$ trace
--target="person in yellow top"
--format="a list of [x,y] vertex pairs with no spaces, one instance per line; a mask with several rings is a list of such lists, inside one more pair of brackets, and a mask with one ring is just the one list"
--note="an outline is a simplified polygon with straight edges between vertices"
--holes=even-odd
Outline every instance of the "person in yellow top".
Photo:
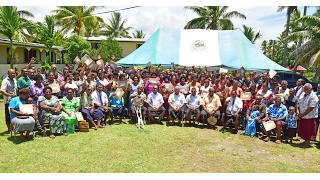
[[209,90],[209,94],[206,96],[204,96],[202,106],[201,116],[204,123],[207,123],[207,127],[207,128],[211,128],[211,125],[208,124],[207,121],[207,119],[211,116],[213,116],[218,119],[220,118],[221,114],[219,110],[220,107],[222,106],[221,103],[219,96],[215,94],[215,87],[211,87]]

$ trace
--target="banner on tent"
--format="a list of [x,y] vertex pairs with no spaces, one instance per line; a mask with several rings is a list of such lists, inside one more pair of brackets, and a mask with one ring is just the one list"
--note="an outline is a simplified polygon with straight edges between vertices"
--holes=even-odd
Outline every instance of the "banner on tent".
[[180,36],[180,40],[179,61],[179,65],[184,66],[219,66],[221,65],[219,53],[218,42],[218,31],[208,31],[198,30],[200,32],[196,33],[196,30],[182,30]]

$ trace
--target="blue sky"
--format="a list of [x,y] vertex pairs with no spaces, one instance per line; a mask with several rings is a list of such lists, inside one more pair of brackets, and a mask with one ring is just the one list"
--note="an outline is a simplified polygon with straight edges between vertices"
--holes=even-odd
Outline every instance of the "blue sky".
[[[159,27],[164,28],[183,29],[186,23],[197,16],[197,15],[189,10],[183,9],[185,5],[195,5],[186,3],[182,6],[180,5],[161,6],[156,4],[151,6],[143,5],[137,8],[121,11],[122,18],[127,20],[127,26],[133,27],[132,33],[136,30],[142,30],[146,34],[146,38],[149,38]],[[260,31],[262,35],[261,39],[257,40],[255,46],[259,49],[263,40],[277,39],[280,33],[285,29],[286,17],[286,12],[277,13],[277,6],[260,5],[256,6],[242,6],[244,5],[231,6],[237,3],[231,3],[227,12],[233,11],[237,11],[245,15],[248,19],[244,20],[237,18],[232,18],[235,28],[239,28],[242,29],[243,24],[252,28],[256,32]],[[44,6],[43,2],[33,6],[22,6],[18,6],[18,9],[23,9],[32,12],[35,16],[34,21],[43,21],[45,15],[51,14],[49,12],[57,7],[54,5],[69,5],[64,3],[57,4],[60,0],[52,2],[45,1],[45,5],[51,5],[49,6]],[[132,4],[132,1],[128,1],[122,4],[127,6],[109,6],[96,12],[101,12],[115,10],[140,5],[139,3]],[[111,15],[110,13],[98,15],[103,18],[107,22]],[[315,12],[315,8],[309,6],[307,15]],[[299,10],[303,11],[303,6],[299,6]],[[93,5],[106,5],[105,3],[101,4],[98,3]],[[201,6],[202,4],[197,2],[197,5]],[[228,6],[229,1],[226,2]],[[21,2],[22,5],[24,1]]]

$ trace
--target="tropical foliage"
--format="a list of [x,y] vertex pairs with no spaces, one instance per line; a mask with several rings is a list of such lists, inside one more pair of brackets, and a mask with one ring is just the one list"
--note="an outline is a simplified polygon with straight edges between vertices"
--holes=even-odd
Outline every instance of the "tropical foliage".
[[[26,18],[33,18],[33,14],[27,11],[19,10],[13,6],[0,6],[0,33],[8,38],[10,42],[10,48],[7,58],[12,67],[18,58],[15,52],[14,42],[27,42],[25,31],[26,29],[31,36],[32,42],[36,42],[44,44],[50,55],[53,46],[63,46],[65,49],[64,61],[71,63],[76,56],[82,57],[85,53],[93,57],[101,55],[104,61],[109,61],[111,55],[115,55],[119,59],[122,55],[122,50],[117,42],[114,38],[145,38],[146,34],[141,30],[136,30],[132,33],[132,27],[127,26],[127,19],[123,18],[120,12],[113,12],[110,17],[106,19],[107,25],[101,17],[94,15],[95,11],[105,7],[99,6],[58,6],[54,11],[52,16],[46,16],[43,22],[38,22],[33,24]],[[276,40],[265,40],[261,45],[261,49],[265,55],[279,64],[294,67],[301,65],[307,67],[315,67],[320,66],[320,6],[316,7],[316,11],[313,15],[305,16],[307,7],[305,5],[303,14],[297,10],[297,6],[279,6],[277,12],[281,12],[286,11],[287,21],[282,32]],[[235,28],[231,18],[237,18],[246,19],[245,15],[236,11],[228,11],[228,6],[186,6],[184,8],[197,14],[197,17],[188,21],[184,28],[189,29],[201,29],[224,30],[230,30]],[[256,32],[250,27],[243,25],[241,29],[248,39],[253,43],[262,36],[260,31]],[[100,35],[105,35],[109,37],[106,41],[102,41],[96,49],[91,48],[91,44],[83,37],[99,36]],[[45,70],[50,64],[50,56],[48,56],[44,62],[40,62]],[[71,33],[73,33],[67,40],[64,35]]]
[[292,53],[297,54],[298,54],[298,62],[296,63],[307,64],[310,66],[314,66],[318,67],[320,64],[320,16],[305,16],[298,19],[297,22],[300,23],[304,24],[303,29],[300,30],[296,32],[291,33],[288,37],[288,40],[294,40],[300,37],[302,37],[305,42],[304,44],[303,44]]
[[43,71],[45,74],[49,72],[51,69],[51,61],[50,56],[47,56],[44,61],[43,61],[39,59],[35,59],[35,61],[37,64],[41,64],[41,67]]
[[201,29],[222,30],[230,30],[234,29],[234,25],[230,19],[236,17],[243,19],[246,19],[246,16],[236,11],[227,12],[228,8],[228,6],[206,6],[202,7],[196,6],[187,6],[184,8],[192,11],[196,13],[199,17],[193,19],[188,22],[187,23],[184,28],[187,29]]
[[11,67],[13,69],[13,65],[17,60],[15,52],[15,49],[13,45],[13,41],[22,42],[27,42],[27,40],[25,36],[24,35],[23,29],[27,29],[31,24],[25,17],[33,17],[33,14],[27,11],[18,11],[16,6],[1,6],[0,9],[0,33],[8,38],[10,42],[10,50],[8,56],[8,60],[10,61]]
[[146,34],[144,34],[142,30],[137,30],[133,33],[132,34],[133,38],[145,38]]
[[55,22],[53,16],[49,16],[47,15],[44,22],[39,22],[33,25],[33,28],[31,28],[28,30],[29,34],[31,34],[35,41],[45,45],[45,46],[48,50],[49,54],[49,60],[51,60],[51,55],[52,47],[55,45],[61,45],[63,44],[63,40],[64,38],[60,31],[56,30],[55,29]]
[[245,25],[243,25],[243,30],[242,30],[244,34],[252,43],[253,44],[255,44],[255,41],[260,38],[261,38],[262,34],[261,35],[260,31],[256,33],[253,29],[254,28],[249,27]]
[[[264,40],[261,45],[261,49],[262,51],[267,57],[280,65],[282,65],[283,59],[283,55],[284,51],[283,44],[285,37],[285,31],[283,31],[277,38],[276,40]],[[294,65],[294,56],[289,56],[288,59],[288,66],[293,67]],[[289,46],[287,52],[291,52],[293,51],[295,47],[293,46]]]
[[[297,6],[279,6],[277,10],[277,12],[281,12],[285,10],[287,11],[287,20],[286,24],[285,37],[287,37],[289,33],[290,18],[292,13],[296,10],[297,10]],[[287,63],[287,39],[285,39],[284,42],[284,50],[283,61],[282,65],[285,67]]]
[[92,15],[94,11],[104,7],[96,6],[58,6],[58,9],[52,10],[51,12],[55,13],[54,18],[56,19],[57,23],[58,26],[62,27],[61,31],[66,34],[70,32],[76,33],[77,34],[81,36],[84,36],[86,32],[91,33],[92,33],[92,31],[96,30],[96,26],[104,23],[103,19],[101,17]]
[[87,51],[91,48],[91,44],[82,37],[76,34],[74,34],[67,38],[64,48],[66,52],[66,59],[65,61],[69,63],[72,62],[75,58],[77,56],[80,58],[86,54],[90,53]]
[[116,59],[115,59],[116,61],[120,59],[122,56],[122,52],[123,52],[122,48],[121,48],[116,40],[110,37],[110,38],[106,39],[108,40],[101,41],[101,44],[98,44],[98,48],[97,50],[99,54],[105,62],[109,62],[111,58],[112,55],[115,55]]
[[112,12],[111,18],[108,19],[109,23],[107,24],[106,25],[106,30],[102,30],[101,29],[100,34],[105,35],[109,37],[113,37],[118,38],[122,37],[126,38],[130,38],[129,30],[133,28],[131,27],[125,27],[125,25],[127,21],[127,19],[122,20],[121,14],[118,12],[114,12],[113,14]]

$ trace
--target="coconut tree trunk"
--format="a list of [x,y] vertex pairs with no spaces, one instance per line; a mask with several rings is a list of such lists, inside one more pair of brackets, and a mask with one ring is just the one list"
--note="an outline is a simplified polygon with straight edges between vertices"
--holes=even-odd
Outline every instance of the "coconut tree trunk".
[[13,57],[9,57],[10,64],[10,68],[13,69],[13,64],[14,58]]
[[[297,57],[298,55],[296,51],[295,56],[295,61],[294,68],[294,72],[295,74],[297,69],[298,63],[298,58]],[[302,42],[302,37],[300,37],[298,42],[297,49],[301,46]],[[304,9],[303,16],[306,16],[307,10],[307,6],[304,6]]]
[[275,40],[273,40],[272,53],[272,59],[274,62],[274,50]]
[[[320,76],[320,65],[317,69],[315,75],[314,73],[313,82],[314,82],[319,83],[317,82],[316,82],[316,78]],[[319,80],[318,79],[318,81],[319,81]]]
[[307,7],[309,6],[304,6],[304,11],[303,16],[306,16],[307,11]]
[[48,48],[49,56],[49,61],[51,64],[51,58],[52,60],[51,53],[51,48]]
[[10,64],[10,68],[13,69],[14,55],[13,42],[11,38],[10,41],[10,52],[9,56]]
[[[283,67],[286,67],[287,51],[287,41],[288,40],[284,39],[284,48],[283,63]],[[287,16],[286,31],[286,39],[288,36],[289,32],[290,16],[290,8],[289,6],[287,12]]]
[[292,72],[296,73],[298,64],[298,57],[297,50],[295,54],[295,58],[294,71]]

